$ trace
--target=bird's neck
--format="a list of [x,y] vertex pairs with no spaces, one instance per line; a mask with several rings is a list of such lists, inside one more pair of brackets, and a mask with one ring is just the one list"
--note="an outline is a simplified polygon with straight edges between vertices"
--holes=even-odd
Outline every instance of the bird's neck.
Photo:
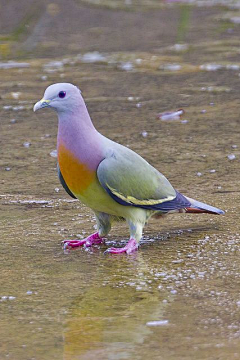
[[102,155],[100,149],[100,139],[101,135],[97,131],[94,126],[88,113],[86,106],[85,105],[80,107],[74,111],[70,113],[63,113],[58,114],[59,122],[57,143],[58,153],[58,157],[63,148],[68,151],[77,159],[82,163],[88,164],[92,168],[98,165],[102,158]]

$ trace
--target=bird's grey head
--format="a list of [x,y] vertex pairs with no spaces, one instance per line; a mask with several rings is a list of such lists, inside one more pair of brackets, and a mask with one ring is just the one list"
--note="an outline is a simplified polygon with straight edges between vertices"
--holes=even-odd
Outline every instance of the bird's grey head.
[[45,91],[43,98],[35,104],[33,110],[36,111],[42,108],[48,107],[52,108],[58,112],[58,113],[68,111],[73,111],[76,106],[79,107],[84,102],[81,95],[81,91],[77,87],[72,84],[68,83],[55,83],[57,84],[50,85]]

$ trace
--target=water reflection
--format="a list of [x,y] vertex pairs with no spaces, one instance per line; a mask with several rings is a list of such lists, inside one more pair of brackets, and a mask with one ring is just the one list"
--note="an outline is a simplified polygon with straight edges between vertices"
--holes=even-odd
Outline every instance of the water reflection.
[[91,287],[82,294],[76,297],[69,308],[69,312],[66,321],[64,333],[64,359],[76,359],[80,357],[82,359],[112,359],[131,359],[136,351],[136,347],[146,341],[153,331],[145,324],[151,320],[160,320],[164,318],[164,309],[167,304],[162,302],[164,296],[150,279],[149,265],[139,253],[134,260],[132,257],[119,259],[112,257],[111,261],[107,260],[104,261],[104,272],[101,271],[94,275],[94,280],[95,286]]

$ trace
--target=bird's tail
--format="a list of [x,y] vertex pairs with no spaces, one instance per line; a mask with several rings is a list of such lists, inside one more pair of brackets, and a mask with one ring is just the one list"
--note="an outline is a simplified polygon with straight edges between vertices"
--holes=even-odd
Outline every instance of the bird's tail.
[[187,213],[207,213],[220,215],[226,213],[222,210],[209,205],[187,197],[186,197],[189,201],[191,204],[191,206],[186,208],[185,209]]

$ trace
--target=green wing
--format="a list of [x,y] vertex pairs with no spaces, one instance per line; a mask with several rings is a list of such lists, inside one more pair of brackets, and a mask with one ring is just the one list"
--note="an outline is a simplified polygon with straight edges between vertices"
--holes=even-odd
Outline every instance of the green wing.
[[106,191],[118,202],[123,205],[132,205],[147,208],[155,208],[162,203],[173,200],[176,196],[176,192],[169,182],[164,176],[137,154],[130,150],[123,147],[112,152],[110,156],[104,159],[99,165],[97,172],[98,179]]

